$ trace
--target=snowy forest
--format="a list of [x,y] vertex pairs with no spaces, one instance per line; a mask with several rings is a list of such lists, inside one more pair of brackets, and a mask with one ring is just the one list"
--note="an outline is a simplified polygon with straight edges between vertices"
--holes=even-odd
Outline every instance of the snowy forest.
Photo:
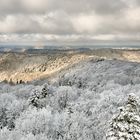
[[79,63],[79,64],[62,72],[56,77],[55,77],[49,81],[46,80],[42,81],[34,81],[31,83],[26,84],[10,85],[3,82],[0,83],[0,140],[140,140],[140,106],[139,102],[140,94],[140,64],[135,62],[128,62],[117,60],[90,60],[88,61]]

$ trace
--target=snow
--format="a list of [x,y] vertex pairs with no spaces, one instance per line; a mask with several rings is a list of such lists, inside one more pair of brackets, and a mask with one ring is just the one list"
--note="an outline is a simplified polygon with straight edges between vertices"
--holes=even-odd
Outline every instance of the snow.
[[135,140],[140,139],[140,113],[139,106],[138,102],[139,102],[135,97],[135,95],[131,95],[133,94],[129,95],[128,100],[125,106],[120,109],[120,114],[113,119],[110,125],[110,129],[107,136],[107,140],[112,140],[112,138],[115,139],[120,139]]
[[[129,111],[129,104],[124,110],[124,106],[126,105],[130,93],[132,93],[137,97],[136,100],[140,97],[140,64],[138,63],[127,62],[115,60],[108,60],[96,61],[91,60],[91,61],[84,62],[74,67],[62,72],[51,82],[45,83],[42,85],[35,85],[31,84],[27,85],[21,85],[11,86],[6,84],[0,83],[0,140],[105,140],[107,135],[110,128],[110,121],[120,113],[119,108],[121,107],[124,111],[120,117],[125,115],[126,112]],[[140,122],[138,113],[129,112],[129,116],[135,116],[131,117],[131,121],[137,120]],[[39,106],[32,105],[30,101],[32,98],[36,98],[34,92],[37,91],[38,98],[36,99]],[[116,123],[122,130],[130,128],[127,123]],[[47,90],[44,91],[46,96],[42,93],[44,88],[47,84]],[[118,135],[128,135],[127,132],[123,132]],[[109,136],[115,133],[114,132],[110,132]],[[135,137],[139,138],[139,134],[138,136],[136,132]],[[111,140],[115,140],[116,137],[112,138]]]

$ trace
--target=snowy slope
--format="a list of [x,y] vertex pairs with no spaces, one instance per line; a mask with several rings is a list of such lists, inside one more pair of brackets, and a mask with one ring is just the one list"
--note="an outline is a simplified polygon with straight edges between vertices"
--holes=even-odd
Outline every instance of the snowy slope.
[[[128,94],[133,93],[139,97],[140,95],[140,63],[135,63],[116,60],[101,60],[99,61],[91,60],[89,61],[83,62],[76,66],[61,73],[48,84],[44,83],[44,85],[23,85],[11,86],[1,83],[0,88],[0,129],[1,127],[0,136],[0,140],[68,140],[104,140],[107,131],[109,127],[109,122],[114,115],[118,113],[118,108],[124,104],[127,100]],[[46,90],[43,90],[45,86]],[[35,105],[32,101],[34,101]]]

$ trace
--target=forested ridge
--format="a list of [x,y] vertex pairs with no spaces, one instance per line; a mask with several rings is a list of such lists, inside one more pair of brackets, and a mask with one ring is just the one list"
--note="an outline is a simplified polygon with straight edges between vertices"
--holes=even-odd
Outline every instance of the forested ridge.
[[[102,60],[96,61],[91,59],[85,62],[81,62],[76,66],[62,72],[56,77],[55,77],[50,81],[35,81],[29,84],[19,84],[13,86],[2,82],[0,85],[0,140],[104,140],[113,136],[117,136],[110,140],[116,140],[118,137],[123,138],[126,136],[120,134],[118,129],[114,125],[120,122],[120,118],[124,113],[128,114],[128,120],[131,114],[133,116],[139,118],[140,75],[140,64],[135,62],[129,62],[117,60]],[[139,119],[131,122],[122,117],[126,123],[132,124],[137,121],[137,125],[133,125],[139,127]],[[130,134],[135,134],[133,127],[132,126]],[[134,106],[129,106],[131,102],[134,102]],[[134,96],[131,96],[132,92]],[[136,132],[136,134],[140,134]]]

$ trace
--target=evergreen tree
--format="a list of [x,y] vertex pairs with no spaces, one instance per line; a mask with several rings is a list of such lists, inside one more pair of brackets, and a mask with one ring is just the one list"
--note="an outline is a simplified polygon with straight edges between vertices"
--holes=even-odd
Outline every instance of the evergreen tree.
[[49,90],[47,85],[45,85],[42,90],[41,95],[40,99],[41,98],[46,98],[46,97],[48,94]]
[[134,95],[129,95],[128,101],[127,102],[125,106],[120,109],[120,114],[112,120],[110,127],[111,125],[111,127],[106,138],[108,139],[106,140],[140,140],[140,118],[139,107],[137,99]]
[[47,85],[45,85],[42,90],[41,92],[37,90],[34,91],[32,95],[29,99],[29,104],[33,106],[38,108],[42,108],[44,105],[43,106],[44,102],[43,104],[45,98],[47,97],[49,90]]
[[39,91],[36,90],[32,93],[34,94],[29,98],[29,104],[35,107],[39,107],[39,101],[40,95]]

